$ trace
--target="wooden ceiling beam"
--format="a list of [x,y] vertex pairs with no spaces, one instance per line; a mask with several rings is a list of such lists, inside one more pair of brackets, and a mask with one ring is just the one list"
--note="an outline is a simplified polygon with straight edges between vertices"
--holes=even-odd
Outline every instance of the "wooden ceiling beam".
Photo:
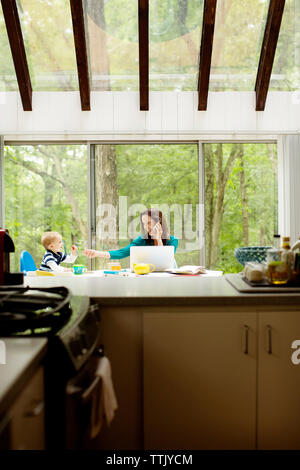
[[17,0],[1,0],[2,7],[9,41],[13,60],[21,99],[24,111],[32,111],[32,88],[26,55],[24,43],[16,1]]
[[282,18],[285,4],[285,0],[270,0],[266,24],[264,34],[259,63],[255,86],[256,98],[256,111],[264,111],[271,75],[276,49],[279,35]]
[[204,0],[204,5],[203,18],[202,33],[199,66],[198,91],[198,111],[205,111],[207,108],[207,104],[211,63],[213,42],[215,21],[217,0]]
[[85,30],[83,7],[82,0],[70,0],[73,27],[73,31],[76,55],[77,69],[78,73],[79,87],[81,103],[81,107],[82,111],[90,111],[90,86],[88,66],[88,60],[86,39]]
[[140,111],[149,111],[149,0],[139,0],[138,5],[138,13],[139,35],[139,80],[140,102]]

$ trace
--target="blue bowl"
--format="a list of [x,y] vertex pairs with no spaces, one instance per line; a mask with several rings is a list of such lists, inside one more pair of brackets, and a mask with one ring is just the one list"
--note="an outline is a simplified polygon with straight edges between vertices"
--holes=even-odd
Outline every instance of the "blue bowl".
[[265,261],[266,260],[267,252],[270,248],[273,248],[270,246],[251,246],[247,247],[241,247],[237,248],[234,250],[234,254],[239,263],[243,265],[244,266],[246,262],[250,262],[251,261],[260,263]]

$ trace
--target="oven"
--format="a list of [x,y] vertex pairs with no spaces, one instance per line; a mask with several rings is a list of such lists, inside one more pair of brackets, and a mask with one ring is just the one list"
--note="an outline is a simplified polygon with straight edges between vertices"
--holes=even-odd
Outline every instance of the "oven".
[[72,296],[66,287],[42,288],[4,287],[0,289],[0,337],[11,336],[19,337],[30,336],[48,336],[48,351],[44,362],[45,402],[45,417],[46,449],[80,449],[93,448],[93,442],[98,442],[97,438],[102,427],[103,411],[103,398],[101,378],[97,374],[97,369],[104,353],[103,346],[100,342],[100,315],[97,305],[91,305],[88,297]]

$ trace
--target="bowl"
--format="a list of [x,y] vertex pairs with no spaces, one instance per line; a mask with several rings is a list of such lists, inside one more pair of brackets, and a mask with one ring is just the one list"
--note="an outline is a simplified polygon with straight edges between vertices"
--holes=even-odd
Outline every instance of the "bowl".
[[241,247],[237,248],[234,250],[234,254],[239,263],[243,265],[244,266],[246,262],[248,262],[252,261],[260,263],[266,261],[267,251],[271,248],[273,247],[269,246],[248,246],[246,247]]

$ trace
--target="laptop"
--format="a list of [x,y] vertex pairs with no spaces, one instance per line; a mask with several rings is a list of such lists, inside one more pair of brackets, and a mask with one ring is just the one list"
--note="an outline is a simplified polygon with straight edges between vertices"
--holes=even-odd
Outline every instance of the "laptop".
[[153,264],[155,267],[154,271],[163,271],[174,268],[174,246],[131,246],[130,249],[130,268],[133,272],[133,263],[140,264]]

